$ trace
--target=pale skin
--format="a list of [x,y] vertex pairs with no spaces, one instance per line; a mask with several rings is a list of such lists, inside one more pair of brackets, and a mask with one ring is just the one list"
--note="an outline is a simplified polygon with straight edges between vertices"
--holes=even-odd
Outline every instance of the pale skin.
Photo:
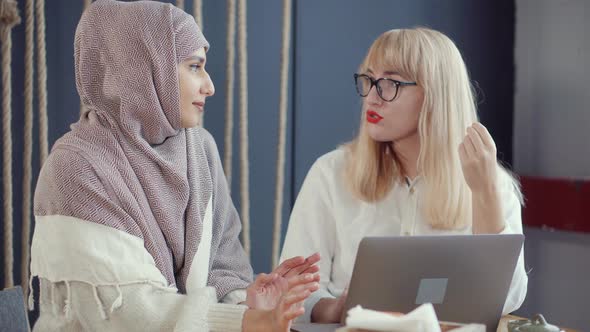
[[195,127],[201,124],[207,97],[213,96],[215,92],[215,87],[209,75],[205,69],[206,61],[206,50],[202,48],[191,54],[186,60],[178,64],[179,90],[180,95],[181,125],[184,128],[188,128]]
[[305,259],[299,256],[288,259],[283,262],[269,274],[259,274],[253,283],[247,289],[247,298],[245,304],[252,308],[269,310],[275,308],[281,295],[286,292],[293,286],[289,284],[295,282],[303,276],[312,276],[310,283],[319,282],[319,268],[317,264],[321,257],[316,253]]
[[[500,233],[504,228],[505,223],[502,217],[502,210],[499,190],[497,186],[498,171],[495,144],[487,129],[480,123],[476,122],[467,128],[463,142],[457,147],[464,177],[472,193],[472,234]],[[378,113],[383,119],[377,123],[367,123],[368,134],[372,139],[382,142],[391,142],[394,152],[401,164],[403,175],[411,179],[419,175],[417,167],[418,156],[420,151],[420,139],[418,131],[418,124],[424,97],[424,92],[421,86],[401,86],[396,97],[392,102],[387,102],[379,97],[374,86],[363,100],[363,112],[370,110]],[[344,292],[339,298],[326,298],[319,300],[312,310],[311,318],[313,322],[328,323],[334,323],[339,322],[348,292]],[[383,77],[409,83],[409,78],[402,75],[394,69],[371,68],[365,73],[375,79]]]
[[480,123],[475,123],[467,129],[467,134],[459,147],[459,155],[465,180],[472,192],[472,232],[475,234],[498,233],[504,229],[505,223],[502,217],[501,197],[497,185],[497,171],[496,146],[491,136],[486,128]]
[[[247,297],[245,303],[248,307],[243,317],[242,324],[242,332],[289,332],[292,320],[304,313],[302,303],[313,292],[319,288],[319,268],[316,263],[321,259],[318,253],[305,258],[300,256],[289,259],[280,264],[271,274],[260,274],[252,284],[246,289]],[[205,69],[206,61],[206,50],[202,48],[193,53],[185,60],[178,64],[181,123],[182,128],[189,128],[201,125],[206,99],[214,94],[215,89],[210,77]]]

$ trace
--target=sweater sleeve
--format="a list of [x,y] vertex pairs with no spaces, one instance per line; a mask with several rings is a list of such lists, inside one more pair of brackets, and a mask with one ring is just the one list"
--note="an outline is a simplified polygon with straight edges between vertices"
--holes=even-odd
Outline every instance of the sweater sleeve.
[[253,280],[253,272],[248,258],[239,239],[239,235],[242,229],[240,219],[232,201],[222,165],[214,139],[206,130],[200,130],[204,143],[209,164],[213,185],[213,234],[211,264],[208,283],[209,286],[214,286],[217,292],[217,299],[232,302],[245,299],[244,292],[237,292],[226,298],[229,293],[236,290],[245,289]]
[[54,283],[42,278],[40,282],[40,316],[35,326],[34,331],[83,331],[87,330],[104,331],[139,331],[143,332],[156,331],[241,331],[243,314],[247,308],[245,306],[213,303],[216,294],[212,288],[204,288],[194,294],[186,295],[168,291],[148,283],[94,286],[83,282],[67,281]]
[[[517,193],[517,189],[508,175],[509,174],[502,172],[504,181],[501,192],[503,213],[505,222],[505,227],[501,234],[523,234],[523,229],[521,215],[521,203]],[[524,255],[524,246],[519,255],[505,304],[503,310],[503,315],[508,314],[518,309],[523,303],[527,293],[528,277],[525,270]]]
[[76,331],[89,330],[112,331],[241,331],[242,316],[247,307],[228,304],[218,304],[214,289],[210,287],[198,288],[187,294],[180,294],[175,287],[169,286],[166,279],[156,267],[153,259],[143,245],[142,239],[110,227],[68,216],[53,215],[49,216],[38,216],[31,249],[31,274],[39,277],[41,283],[39,331]]
[[322,166],[321,157],[310,169],[299,193],[290,217],[289,224],[280,259],[281,262],[293,256],[308,256],[316,252],[320,253],[321,259],[319,263],[320,271],[320,289],[312,294],[304,303],[305,313],[300,320],[310,322],[312,309],[321,298],[334,297],[327,288],[330,279],[335,249],[334,250],[336,233],[329,189],[329,181]]

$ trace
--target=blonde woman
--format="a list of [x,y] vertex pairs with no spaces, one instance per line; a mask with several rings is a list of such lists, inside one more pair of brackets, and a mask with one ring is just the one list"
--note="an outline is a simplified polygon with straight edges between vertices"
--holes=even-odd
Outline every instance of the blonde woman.
[[[318,159],[309,171],[292,212],[281,258],[319,252],[322,258],[320,265],[320,290],[305,301],[306,317],[315,322],[337,322],[341,315],[358,245],[363,237],[392,235],[399,236],[499,233],[522,233],[521,212],[521,195],[518,183],[497,161],[494,141],[484,126],[478,122],[474,97],[467,70],[459,51],[453,42],[442,33],[424,28],[386,31],[374,42],[354,78],[358,94],[362,97],[362,114],[359,134],[354,140]],[[503,312],[508,313],[520,307],[526,295],[527,279],[521,252]]]

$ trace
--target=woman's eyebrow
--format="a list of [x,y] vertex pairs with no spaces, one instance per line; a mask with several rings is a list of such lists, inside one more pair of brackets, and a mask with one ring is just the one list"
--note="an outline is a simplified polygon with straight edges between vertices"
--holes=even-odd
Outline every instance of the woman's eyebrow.
[[395,71],[386,71],[385,70],[384,75],[396,75],[401,76],[401,74],[399,72]]
[[199,63],[203,63],[205,62],[205,58],[200,56],[198,56],[194,55],[196,56],[191,56],[184,61],[195,61]]

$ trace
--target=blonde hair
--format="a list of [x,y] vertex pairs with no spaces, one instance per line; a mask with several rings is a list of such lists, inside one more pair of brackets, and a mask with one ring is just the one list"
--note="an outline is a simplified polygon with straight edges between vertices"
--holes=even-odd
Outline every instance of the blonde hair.
[[[394,69],[407,79],[417,82],[425,93],[418,124],[420,149],[417,166],[425,184],[421,200],[422,213],[432,227],[440,229],[460,229],[471,224],[471,192],[463,177],[458,148],[466,133],[467,127],[478,120],[473,90],[465,64],[459,51],[453,42],[442,33],[426,28],[391,30],[384,33],[373,43],[359,69],[360,74],[372,68]],[[363,201],[374,202],[385,197],[395,183],[402,179],[401,165],[393,149],[392,142],[379,142],[372,139],[367,133],[366,122],[362,116],[359,135],[345,146],[347,153],[345,173],[345,180],[353,194]],[[519,197],[520,193],[517,181],[499,164],[500,173],[507,173]],[[503,174],[498,174],[498,179],[502,178]]]

